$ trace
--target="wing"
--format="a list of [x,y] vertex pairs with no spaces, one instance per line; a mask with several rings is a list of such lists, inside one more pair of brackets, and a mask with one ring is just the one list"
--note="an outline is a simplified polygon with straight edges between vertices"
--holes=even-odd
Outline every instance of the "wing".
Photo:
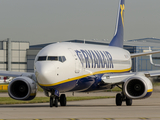
[[134,75],[134,77],[137,76],[143,76],[147,78],[151,77],[160,76],[160,70],[155,70],[157,71],[152,71],[138,72],[123,73],[115,74],[104,74],[101,79],[102,79],[104,83],[109,84],[118,84],[126,82],[126,81],[128,78],[132,78]]
[[34,80],[34,81],[38,81],[36,79],[36,77],[34,73],[25,72],[21,72],[7,71],[0,71],[0,76],[14,77],[16,77],[23,76],[28,77]]
[[150,51],[152,52],[147,52],[139,53],[135,53],[131,54],[131,58],[142,56],[150,55],[153,54],[160,53],[160,51]]
[[17,77],[22,75],[23,73],[24,72],[19,72],[7,71],[0,71],[0,76],[4,76],[13,77]]
[[[149,78],[149,77],[154,76],[158,76],[160,75],[160,71],[148,71],[146,72],[137,72],[129,73],[113,74],[106,74],[102,76],[102,86],[109,87],[110,87],[111,90],[114,86],[117,86],[122,89],[122,97],[124,94],[127,98],[132,99],[141,99],[149,97],[152,94],[153,88],[152,84]],[[117,98],[116,100],[119,98],[115,97]],[[121,85],[123,86],[118,86]]]
[[27,76],[35,74],[33,73],[25,72],[21,72],[7,71],[0,71],[0,76],[4,76],[13,77],[24,76],[28,75]]

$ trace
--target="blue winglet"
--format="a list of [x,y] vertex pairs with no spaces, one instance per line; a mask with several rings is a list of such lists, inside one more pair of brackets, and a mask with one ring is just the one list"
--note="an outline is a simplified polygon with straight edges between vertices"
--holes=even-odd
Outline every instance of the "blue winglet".
[[123,41],[124,27],[124,16],[125,4],[124,6],[125,0],[120,0],[119,8],[118,11],[117,20],[115,32],[114,36],[109,45],[110,46],[114,46],[123,48]]

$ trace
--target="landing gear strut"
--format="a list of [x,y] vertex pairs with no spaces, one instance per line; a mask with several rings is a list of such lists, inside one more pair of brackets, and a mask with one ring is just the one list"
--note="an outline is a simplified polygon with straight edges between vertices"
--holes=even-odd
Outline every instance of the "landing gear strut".
[[[124,92],[120,93],[117,93],[116,98],[115,102],[116,100],[116,105],[119,106],[121,106],[123,101],[125,101],[127,106],[131,106],[132,104],[132,99],[126,97],[123,93]],[[122,88],[117,85],[119,88],[123,90]],[[123,86],[123,85],[122,84],[122,86]]]

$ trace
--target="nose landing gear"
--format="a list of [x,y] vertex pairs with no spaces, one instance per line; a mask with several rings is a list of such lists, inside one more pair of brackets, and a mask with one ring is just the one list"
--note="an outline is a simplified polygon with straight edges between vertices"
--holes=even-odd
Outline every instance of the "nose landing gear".
[[54,107],[52,106],[58,107],[58,97],[54,97],[50,96],[50,107]]
[[58,103],[59,101],[61,106],[66,106],[67,100],[65,94],[61,94],[59,98],[59,92],[57,90],[53,90],[55,91],[51,92],[50,101],[50,107],[54,107],[52,106],[58,107]]

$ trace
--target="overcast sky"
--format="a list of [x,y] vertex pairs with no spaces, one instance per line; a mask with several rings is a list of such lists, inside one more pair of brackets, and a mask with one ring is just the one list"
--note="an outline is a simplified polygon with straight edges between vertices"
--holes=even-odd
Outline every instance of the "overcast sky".
[[[29,41],[31,45],[35,44],[39,44],[57,41],[62,41],[76,39],[96,39],[100,40],[105,39],[111,40],[114,32],[117,14],[117,11],[119,0],[0,0],[0,40],[3,40],[7,38],[18,41]],[[160,38],[160,0],[125,0],[125,28],[124,39],[126,40],[150,37]]]

